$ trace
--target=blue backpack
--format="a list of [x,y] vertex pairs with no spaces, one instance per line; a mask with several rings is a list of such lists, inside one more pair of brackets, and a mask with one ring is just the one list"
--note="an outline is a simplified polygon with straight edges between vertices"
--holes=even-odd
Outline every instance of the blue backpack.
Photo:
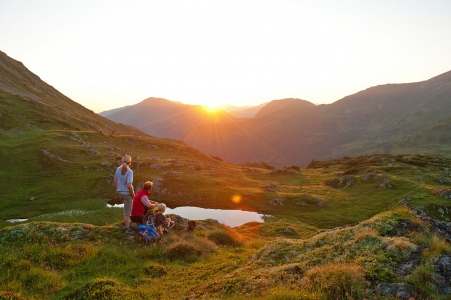
[[145,243],[146,244],[151,244],[159,240],[161,235],[160,234],[155,226],[155,216],[154,212],[150,211],[144,215],[143,220],[143,224],[137,226],[137,232],[138,232]]

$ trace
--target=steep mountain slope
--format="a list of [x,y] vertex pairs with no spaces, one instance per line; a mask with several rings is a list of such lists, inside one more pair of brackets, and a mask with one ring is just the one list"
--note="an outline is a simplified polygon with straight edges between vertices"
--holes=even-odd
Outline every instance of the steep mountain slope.
[[[126,153],[132,156],[135,175],[135,184],[155,178],[160,178],[161,195],[169,206],[176,207],[175,201],[185,204],[190,203],[206,207],[230,207],[230,198],[236,193],[246,193],[247,187],[243,190],[238,186],[221,186],[221,182],[234,182],[236,175],[234,166],[203,154],[179,141],[151,137],[132,127],[116,123],[96,114],[68,98],[46,83],[20,63],[0,51],[0,154],[7,159],[0,169],[2,200],[0,204],[0,227],[9,225],[5,220],[15,218],[25,218],[68,210],[100,210],[102,217],[94,218],[94,222],[108,223],[115,219],[120,212],[104,211],[107,202],[116,196],[112,177],[121,157]],[[242,179],[249,184],[255,180]]]
[[221,110],[214,113],[210,113],[203,107],[199,105],[188,105],[159,98],[149,98],[137,104],[123,108],[116,112],[109,114],[107,117],[115,122],[130,125],[140,129],[144,132],[153,136],[177,139],[182,140],[186,137],[195,126],[206,125],[215,125],[221,123],[230,122],[235,119]]

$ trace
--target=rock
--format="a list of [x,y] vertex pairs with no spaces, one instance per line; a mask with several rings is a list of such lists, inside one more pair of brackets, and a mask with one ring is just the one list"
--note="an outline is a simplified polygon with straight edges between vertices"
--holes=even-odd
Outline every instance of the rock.
[[435,285],[439,293],[449,295],[451,295],[451,256],[441,256],[437,261],[434,266],[434,270],[436,275],[435,281]]
[[158,194],[161,190],[162,187],[164,183],[164,179],[162,178],[155,178],[151,180],[153,182],[153,186],[151,192],[152,193],[156,193]]
[[169,166],[172,164],[170,163],[161,163],[159,164],[153,164],[148,167],[155,169],[158,169]]
[[369,173],[363,174],[361,177],[363,181],[368,182],[375,182],[377,178],[377,174],[375,172],[371,172]]
[[434,178],[434,179],[441,184],[447,183],[451,183],[451,179],[443,177],[438,177]]
[[447,199],[451,199],[451,190],[436,190],[435,192],[434,190],[434,195],[441,197],[439,198]]
[[378,293],[393,295],[397,297],[399,299],[408,300],[410,297],[411,292],[410,292],[408,287],[405,284],[401,283],[394,283],[382,282],[378,284],[377,284],[374,290]]
[[270,205],[273,206],[283,205],[283,202],[286,200],[283,198],[277,198],[275,199],[274,199],[270,201]]
[[378,188],[395,188],[395,185],[389,180],[384,180],[384,182],[378,186],[380,187]]
[[338,187],[347,188],[355,184],[355,177],[350,175],[346,175],[339,178],[334,178],[330,180],[325,181],[324,183],[325,185],[333,187],[338,188]]

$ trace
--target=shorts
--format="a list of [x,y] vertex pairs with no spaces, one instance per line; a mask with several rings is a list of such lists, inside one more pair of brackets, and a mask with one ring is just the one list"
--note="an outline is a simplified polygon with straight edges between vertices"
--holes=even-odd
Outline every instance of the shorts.
[[130,216],[132,208],[133,200],[132,196],[129,194],[122,194],[118,193],[118,194],[124,201],[124,216]]

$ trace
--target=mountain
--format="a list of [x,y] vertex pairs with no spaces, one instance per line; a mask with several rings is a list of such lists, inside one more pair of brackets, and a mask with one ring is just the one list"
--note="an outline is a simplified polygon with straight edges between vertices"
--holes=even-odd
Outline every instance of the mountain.
[[127,106],[113,109],[105,111],[98,113],[100,115],[104,117],[107,117],[112,114],[119,111],[124,108],[128,107],[128,104]]
[[192,129],[197,126],[207,125],[208,126],[215,126],[220,123],[234,122],[234,118],[222,110],[217,111],[213,114],[208,112],[205,107],[198,105],[193,105],[183,104],[179,102],[175,102],[160,98],[148,98],[137,104],[122,108],[118,111],[112,113],[107,116],[112,121],[133,126],[152,136],[162,137],[182,140],[189,135]]
[[[451,235],[449,201],[449,177],[451,160],[438,155],[373,155],[312,162],[304,169],[293,166],[277,170],[263,163],[250,163],[237,166],[204,154],[178,141],[149,136],[132,127],[112,122],[74,102],[40,79],[21,64],[0,52],[0,152],[4,160],[0,169],[0,254],[0,299],[243,299],[374,299],[414,298],[429,299],[449,299],[451,271]],[[239,210],[258,213],[266,222],[250,222],[238,227],[231,228],[214,220],[214,214],[196,217],[197,226],[191,235],[179,235],[178,231],[186,227],[188,220],[184,216],[170,215],[177,224],[157,245],[145,245],[138,233],[124,235],[122,209],[106,207],[106,203],[116,201],[113,174],[124,153],[132,155],[135,186],[148,179],[154,182],[150,197],[153,201],[164,202],[170,207],[187,206],[227,209],[227,218],[240,218]],[[304,104],[289,106],[255,119],[257,125],[267,130],[264,123],[274,117],[279,124],[287,116],[304,116],[297,124],[304,127],[315,122],[321,107]],[[248,124],[247,130],[253,130],[254,122],[229,122],[238,129],[237,124]],[[430,133],[448,125],[443,121],[428,129]],[[265,132],[268,136],[285,132]],[[8,222],[19,218],[20,224]]]
[[236,107],[236,108],[232,110],[230,109],[225,111],[227,112],[231,115],[237,118],[251,118],[255,117],[262,107],[264,107],[267,103],[267,102],[256,106],[244,107]]
[[314,106],[315,105],[310,102],[306,101],[295,98],[285,98],[287,99],[275,100],[274,100],[270,102],[261,108],[259,112],[254,116],[256,117],[260,117],[271,114],[275,112],[290,106],[300,106],[305,107],[305,108]]
[[[114,211],[104,210],[107,202],[116,198],[112,177],[120,159],[125,154],[132,155],[135,184],[157,178],[162,192],[154,193],[153,197],[164,197],[164,201],[171,207],[187,204],[211,208],[231,208],[230,197],[236,193],[248,193],[249,179],[243,179],[242,183],[247,182],[243,187],[225,185],[221,182],[233,182],[238,167],[204,154],[179,141],[150,136],[131,126],[116,123],[99,115],[70,99],[32,73],[21,63],[0,52],[0,154],[9,161],[0,168],[2,199],[0,206],[0,228],[10,224],[5,220],[16,218],[28,218],[48,214],[74,210],[100,211],[101,217],[93,218],[92,222],[104,224],[118,217]],[[151,99],[142,103],[144,105],[150,104],[151,113],[143,113],[142,120],[161,112],[155,112],[153,103],[158,101],[170,111],[174,112],[173,106],[181,105],[160,99]],[[188,123],[189,117],[196,116],[197,107],[190,106],[179,110],[179,119],[172,120]],[[124,110],[134,109],[127,106]]]
[[[283,101],[274,101],[266,105],[255,118],[234,123],[217,126],[214,132],[204,127],[196,128],[196,133],[184,139],[188,144],[206,153],[219,156],[229,162],[242,163],[250,161],[262,161],[275,166],[285,166],[294,164],[304,166],[313,159],[325,159],[346,156],[363,155],[373,153],[439,153],[451,155],[451,132],[446,128],[451,128],[451,71],[422,82],[402,84],[391,84],[376,86],[346,97],[331,104],[317,106],[305,101],[303,105],[287,105],[296,102],[295,98],[286,101],[287,107]],[[209,135],[209,139],[196,139],[197,136]]]

